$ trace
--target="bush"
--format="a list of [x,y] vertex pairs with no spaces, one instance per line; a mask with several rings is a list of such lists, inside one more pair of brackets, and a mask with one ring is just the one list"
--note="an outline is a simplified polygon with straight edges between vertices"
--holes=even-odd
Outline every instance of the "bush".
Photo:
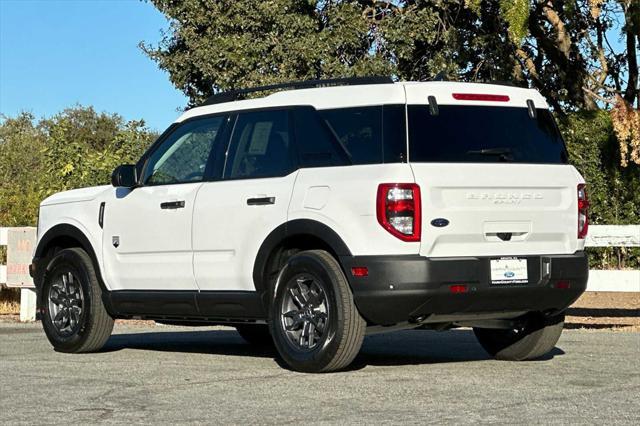
[[80,106],[67,109],[51,118],[37,121],[30,113],[23,113],[14,118],[2,118],[0,124],[0,226],[35,226],[40,201],[53,193],[65,190],[109,183],[110,174],[118,164],[136,162],[146,148],[157,135],[146,128],[143,121],[126,121],[117,114],[96,113],[93,108]]
[[[570,113],[567,117],[558,121],[566,142],[571,161],[584,177],[588,185],[587,189],[591,205],[589,219],[591,224],[623,225],[640,223],[640,166],[630,163],[625,167],[620,166],[620,146],[615,136],[609,113],[601,110]],[[591,267],[604,269],[630,267],[637,269],[640,265],[640,248],[599,248],[589,250]]]

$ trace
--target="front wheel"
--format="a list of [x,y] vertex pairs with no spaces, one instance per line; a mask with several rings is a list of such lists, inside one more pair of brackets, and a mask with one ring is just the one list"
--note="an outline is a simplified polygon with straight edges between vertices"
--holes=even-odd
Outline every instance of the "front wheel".
[[113,318],[107,313],[101,298],[101,291],[92,261],[86,252],[79,248],[63,249],[55,255],[48,264],[41,289],[42,321],[45,334],[56,351],[75,353],[96,351],[101,349],[111,334],[114,322]]
[[364,338],[366,323],[357,311],[349,285],[337,261],[327,251],[317,250],[300,252],[289,259],[280,274],[272,303],[270,327],[275,346],[283,359],[293,370],[315,373],[336,371],[348,366],[359,352]]
[[473,328],[475,335],[482,347],[491,355],[500,360],[518,361],[535,359],[541,357],[551,351],[558,341],[563,330],[564,322],[564,314],[551,317],[544,317],[537,315],[531,315],[520,320],[517,327],[510,329],[497,329]]

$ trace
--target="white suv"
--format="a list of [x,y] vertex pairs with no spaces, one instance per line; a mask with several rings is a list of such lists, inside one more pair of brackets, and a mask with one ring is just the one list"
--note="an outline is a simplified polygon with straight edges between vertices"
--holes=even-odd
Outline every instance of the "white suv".
[[136,165],[122,165],[113,172],[112,185],[55,193],[40,205],[38,240],[32,271],[39,293],[39,307],[45,332],[56,350],[68,352],[97,351],[107,342],[115,318],[144,318],[172,324],[232,324],[250,342],[272,341],[286,363],[296,371],[323,372],[346,368],[357,355],[365,334],[418,327],[441,330],[472,326],[481,345],[496,358],[514,360],[537,358],[552,350],[562,331],[565,310],[585,290],[588,268],[584,250],[588,205],[583,178],[568,162],[565,146],[545,101],[537,91],[503,85],[448,82],[394,82],[384,78],[314,81],[258,88],[251,91],[286,89],[261,98],[241,100],[249,90],[219,94],[183,114],[150,148]]

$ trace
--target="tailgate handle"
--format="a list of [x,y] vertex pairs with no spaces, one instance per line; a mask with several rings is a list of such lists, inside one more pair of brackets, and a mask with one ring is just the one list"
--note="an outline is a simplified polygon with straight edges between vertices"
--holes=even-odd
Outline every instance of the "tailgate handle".
[[530,232],[485,232],[485,238],[489,241],[497,242],[502,241],[508,242],[511,241],[524,241]]
[[502,240],[503,241],[510,241],[512,237],[512,233],[508,232],[500,232],[496,234],[498,238]]

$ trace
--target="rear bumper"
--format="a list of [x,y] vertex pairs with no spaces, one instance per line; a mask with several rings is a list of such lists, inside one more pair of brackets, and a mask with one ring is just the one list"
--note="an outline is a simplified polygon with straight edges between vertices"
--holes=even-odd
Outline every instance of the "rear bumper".
[[[571,255],[519,256],[527,259],[528,284],[494,285],[490,283],[490,258],[427,258],[419,256],[366,256],[344,257],[340,259],[354,294],[354,301],[361,314],[370,324],[387,325],[405,322],[440,322],[460,320],[483,316],[506,317],[527,312],[559,313],[569,307],[585,290],[588,277],[588,261],[584,252],[577,252]],[[368,277],[354,277],[351,273],[351,268],[356,266],[368,268]],[[467,293],[452,293],[451,285],[466,285]],[[559,281],[563,282],[562,288],[555,288]]]

